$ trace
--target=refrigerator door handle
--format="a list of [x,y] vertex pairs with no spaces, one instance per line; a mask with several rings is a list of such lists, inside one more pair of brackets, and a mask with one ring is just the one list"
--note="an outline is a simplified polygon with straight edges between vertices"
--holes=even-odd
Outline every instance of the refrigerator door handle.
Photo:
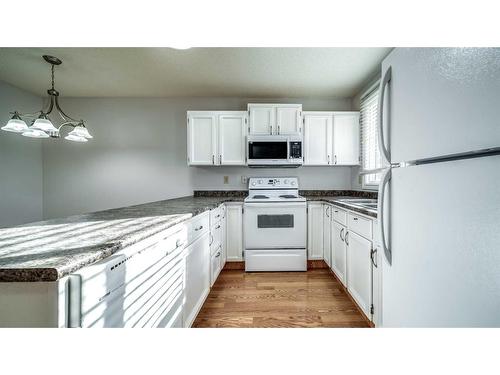
[[385,192],[385,187],[391,178],[392,172],[392,168],[387,168],[382,176],[381,181],[379,185],[379,190],[378,195],[379,199],[378,208],[378,214],[379,226],[380,242],[384,253],[389,265],[392,265],[392,254],[391,249],[389,249],[386,242],[384,224],[384,214]]
[[384,136],[383,117],[383,107],[384,103],[385,91],[386,87],[391,79],[392,75],[392,69],[390,65],[385,72],[382,79],[380,83],[380,89],[378,101],[378,111],[377,115],[378,131],[379,146],[381,154],[384,158],[386,160],[387,164],[391,164],[391,157],[390,153],[386,147],[385,142]]

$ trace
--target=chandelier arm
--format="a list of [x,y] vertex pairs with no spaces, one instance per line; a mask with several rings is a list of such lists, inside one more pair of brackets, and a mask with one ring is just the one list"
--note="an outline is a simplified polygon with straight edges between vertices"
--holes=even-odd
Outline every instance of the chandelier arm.
[[10,114],[19,116],[20,118],[24,117],[31,118],[38,118],[41,113],[43,113],[43,111],[41,110],[38,111],[33,113],[22,113],[17,111],[11,112],[9,112]]
[[79,122],[79,120],[77,120],[69,116],[61,109],[59,104],[58,99],[59,98],[55,97],[55,103],[56,107],[60,113],[61,114],[66,118],[65,120],[69,119],[76,122]]
[[47,115],[51,113],[54,107],[54,96],[49,96],[50,100],[50,103],[48,109],[47,107],[47,111],[43,111],[43,110],[40,112],[45,113],[45,115]]

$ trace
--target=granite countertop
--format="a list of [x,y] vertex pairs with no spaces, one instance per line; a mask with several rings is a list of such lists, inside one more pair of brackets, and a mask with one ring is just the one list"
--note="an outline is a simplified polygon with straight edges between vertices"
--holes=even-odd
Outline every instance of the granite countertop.
[[332,196],[324,195],[326,196],[318,195],[304,195],[308,201],[318,201],[331,203],[349,210],[354,211],[377,219],[377,211],[344,202],[341,200],[348,199],[361,199],[360,197],[352,196]]
[[[196,191],[193,196],[166,200],[55,219],[37,222],[9,228],[0,229],[0,282],[20,282],[55,281],[83,267],[105,258],[128,246],[213,208],[224,202],[242,202],[247,195],[247,191]],[[351,191],[300,191],[308,200],[329,202],[374,217],[376,213],[342,203],[338,199],[353,198],[372,198],[368,195]]]
[[55,281],[85,266],[105,258],[128,246],[213,208],[224,202],[243,201],[244,197],[242,194],[233,196],[205,197],[185,197],[108,210],[27,224],[10,228],[0,229],[0,282],[14,282]]

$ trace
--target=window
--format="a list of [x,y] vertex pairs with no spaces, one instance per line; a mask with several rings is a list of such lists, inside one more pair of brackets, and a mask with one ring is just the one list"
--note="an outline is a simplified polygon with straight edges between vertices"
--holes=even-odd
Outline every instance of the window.
[[[379,89],[377,84],[374,89],[361,98],[360,107],[361,141],[362,170],[367,170],[379,168],[382,166],[378,142],[378,130],[377,123],[378,107]],[[376,188],[380,180],[380,173],[363,175],[363,188]]]

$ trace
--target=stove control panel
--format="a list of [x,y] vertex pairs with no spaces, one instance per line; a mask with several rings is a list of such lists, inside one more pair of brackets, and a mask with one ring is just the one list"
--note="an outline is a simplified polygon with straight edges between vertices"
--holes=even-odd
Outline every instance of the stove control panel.
[[250,177],[248,181],[249,181],[249,189],[298,189],[298,177]]

